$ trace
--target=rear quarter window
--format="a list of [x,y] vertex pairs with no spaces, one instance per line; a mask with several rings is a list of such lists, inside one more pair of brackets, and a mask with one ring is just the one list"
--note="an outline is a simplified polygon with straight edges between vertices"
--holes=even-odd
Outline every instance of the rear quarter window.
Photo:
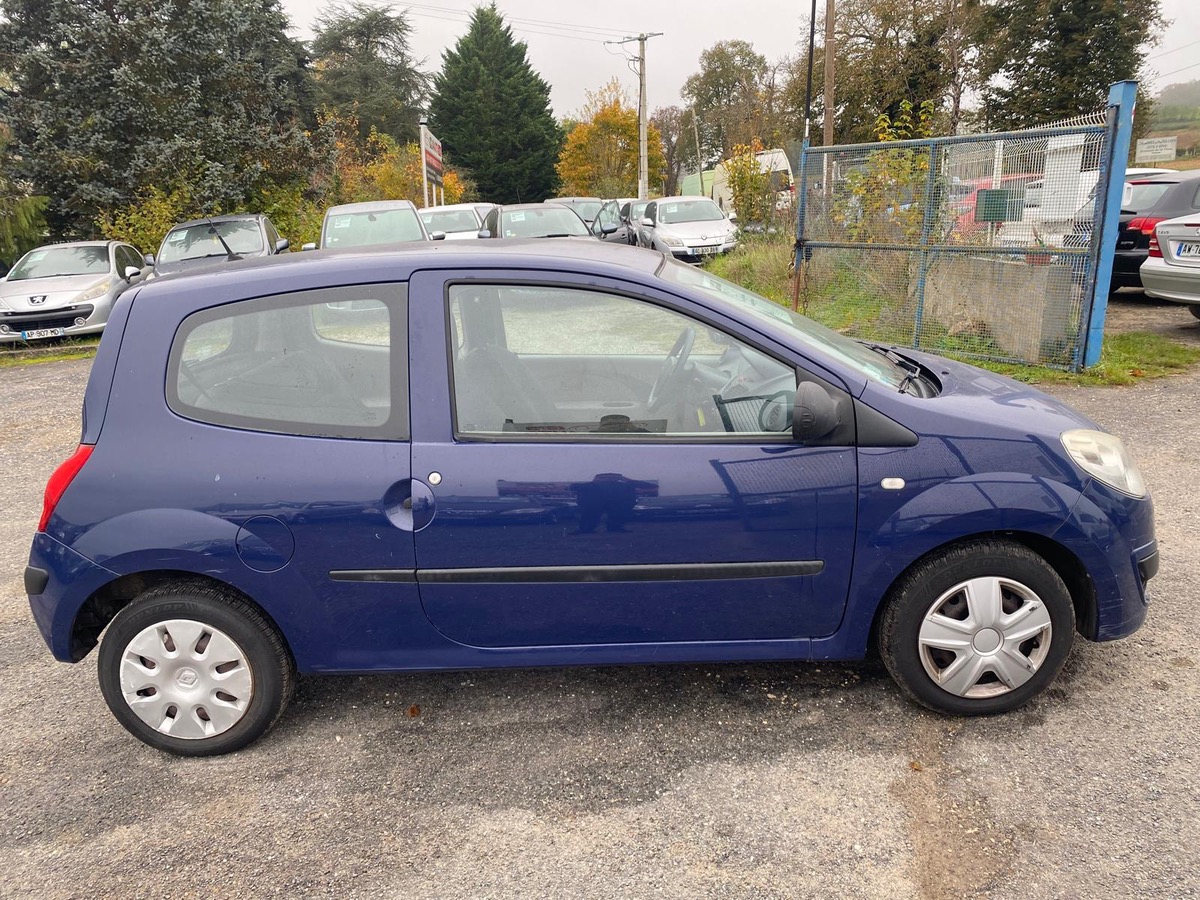
[[183,321],[172,344],[167,381],[167,405],[180,416],[220,426],[284,434],[333,437],[391,439],[407,439],[407,349],[404,285],[372,285],[305,292],[243,301],[194,313]]

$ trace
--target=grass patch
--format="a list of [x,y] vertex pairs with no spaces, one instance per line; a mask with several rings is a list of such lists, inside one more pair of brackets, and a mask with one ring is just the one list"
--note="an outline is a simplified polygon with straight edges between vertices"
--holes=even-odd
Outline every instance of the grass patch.
[[[1189,346],[1149,331],[1105,335],[1099,364],[1078,373],[1041,366],[986,361],[972,355],[990,352],[986,340],[948,335],[928,326],[921,347],[1030,384],[1071,384],[1089,386],[1117,386],[1179,373],[1200,362],[1200,346]],[[905,345],[911,337],[911,315],[890,315],[888,301],[879,295],[870,283],[872,273],[846,269],[835,272],[823,282],[821,300],[811,302],[805,314],[828,327],[854,337],[867,336],[882,342]],[[793,285],[787,269],[793,251],[790,243],[775,241],[746,241],[734,252],[707,262],[706,268],[720,276],[791,308]]]
[[0,351],[0,368],[6,368],[33,365],[50,362],[91,358],[95,355],[100,339],[98,335],[79,338],[71,338],[51,343],[18,346],[14,349]]

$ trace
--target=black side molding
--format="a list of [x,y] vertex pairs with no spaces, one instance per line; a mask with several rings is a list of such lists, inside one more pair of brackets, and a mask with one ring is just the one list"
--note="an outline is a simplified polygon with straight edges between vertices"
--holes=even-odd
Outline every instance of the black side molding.
[[31,566],[27,566],[24,573],[24,583],[26,595],[35,596],[40,595],[44,592],[49,580],[49,572],[43,569]]
[[824,562],[820,560],[803,561],[589,566],[501,567],[475,568],[372,570],[334,570],[329,573],[331,580],[358,582],[490,584],[505,583],[598,583],[754,579],[817,575],[824,569]]
[[329,574],[330,580],[348,582],[416,583],[416,572],[412,569],[397,569],[393,570],[331,570]]
[[862,447],[910,447],[918,445],[918,437],[914,432],[859,400],[854,399],[854,409],[857,427],[857,446]]

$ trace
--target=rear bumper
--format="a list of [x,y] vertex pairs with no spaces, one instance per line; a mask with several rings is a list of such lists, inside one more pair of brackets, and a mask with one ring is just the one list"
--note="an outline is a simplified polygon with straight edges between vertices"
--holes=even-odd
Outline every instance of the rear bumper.
[[25,576],[25,584],[33,617],[43,637],[56,659],[66,662],[75,662],[82,658],[91,647],[75,647],[72,638],[76,616],[86,600],[103,585],[118,577],[116,573],[94,563],[40,531],[35,535]]
[[1200,304],[1200,267],[1188,267],[1172,265],[1160,258],[1150,258],[1144,263],[1139,272],[1142,284],[1148,296],[1190,304]]

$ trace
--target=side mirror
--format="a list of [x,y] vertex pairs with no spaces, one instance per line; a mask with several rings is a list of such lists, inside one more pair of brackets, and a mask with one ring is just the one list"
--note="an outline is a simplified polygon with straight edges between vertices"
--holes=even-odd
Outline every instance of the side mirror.
[[142,274],[142,268],[134,266],[126,266],[123,272],[123,277],[127,282],[131,282]]
[[600,224],[599,232],[605,236],[615,233],[618,229],[619,225],[614,223],[609,225]]
[[736,222],[738,218],[736,212],[731,210],[727,216],[728,220],[732,222]]
[[146,265],[151,267],[155,265],[155,255],[148,253],[144,254],[143,258]]
[[275,242],[275,253],[281,253],[290,250],[290,240],[283,238],[280,239]]
[[317,244],[314,242],[307,242],[302,245],[301,251],[311,251],[317,249]]
[[654,227],[654,220],[648,216],[641,219],[641,225],[645,227]]
[[823,387],[813,382],[803,382],[797,388],[793,412],[792,424],[793,438],[799,442],[807,442],[819,439],[828,435],[841,423],[836,402]]
[[430,233],[429,238],[433,241],[442,241],[446,239],[446,232],[442,231],[435,231]]
[[488,229],[484,228],[477,231],[477,238],[482,239],[492,238],[491,232]]

